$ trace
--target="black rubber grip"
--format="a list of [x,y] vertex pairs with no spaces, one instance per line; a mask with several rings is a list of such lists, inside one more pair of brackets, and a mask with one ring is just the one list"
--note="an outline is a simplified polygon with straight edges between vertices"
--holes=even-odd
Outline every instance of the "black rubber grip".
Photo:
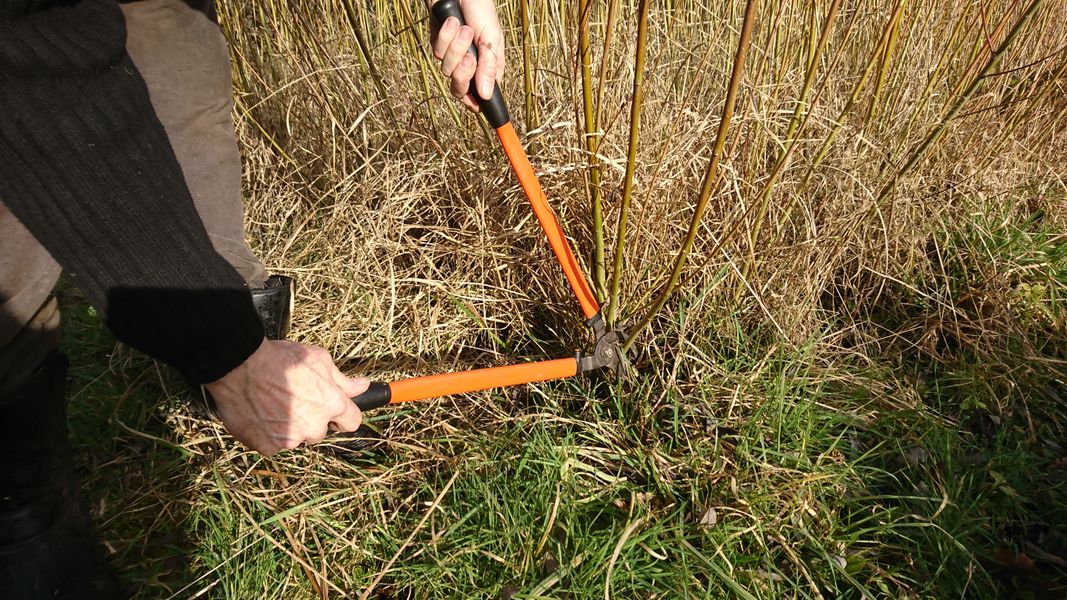
[[387,383],[377,382],[372,382],[367,391],[352,399],[352,400],[362,412],[369,411],[389,404],[391,397],[391,389]]
[[[490,99],[480,98],[473,80],[470,86],[469,93],[477,99],[481,111],[494,129],[501,127],[510,121],[510,117],[500,89],[498,84],[494,84],[494,92]],[[465,22],[458,0],[440,0],[432,5],[431,12],[438,25],[442,25],[448,17],[456,17],[462,26]],[[468,51],[477,59],[478,55],[477,46],[473,43]]]

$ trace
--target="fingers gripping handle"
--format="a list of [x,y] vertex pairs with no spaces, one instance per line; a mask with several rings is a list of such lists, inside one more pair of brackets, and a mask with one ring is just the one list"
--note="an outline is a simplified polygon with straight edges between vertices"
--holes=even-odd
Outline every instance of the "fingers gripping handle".
[[[492,97],[488,99],[481,98],[477,92],[472,80],[469,93],[478,99],[479,107],[492,127],[496,129],[506,124],[511,120],[498,83],[494,85],[494,91]],[[439,27],[449,17],[456,17],[461,25],[465,22],[458,0],[440,0],[432,5],[431,12]],[[477,60],[478,54],[476,45],[472,44],[469,51]]]

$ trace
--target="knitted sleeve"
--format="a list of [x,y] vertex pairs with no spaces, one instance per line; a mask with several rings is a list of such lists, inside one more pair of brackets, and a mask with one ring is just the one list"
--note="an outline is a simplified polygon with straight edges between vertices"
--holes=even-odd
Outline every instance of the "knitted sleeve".
[[0,21],[0,198],[74,279],[119,339],[176,367],[198,383],[222,377],[252,354],[264,338],[262,327],[242,278],[214,250],[196,210],[163,128],[152,110],[146,86],[125,51],[125,25],[116,0],[81,0],[11,21]]

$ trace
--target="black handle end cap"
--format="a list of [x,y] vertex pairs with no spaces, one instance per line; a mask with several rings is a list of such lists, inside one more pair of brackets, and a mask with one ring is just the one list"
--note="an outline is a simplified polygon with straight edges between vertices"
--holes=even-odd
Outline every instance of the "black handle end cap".
[[391,397],[391,389],[387,383],[377,382],[372,382],[367,391],[352,399],[359,409],[364,412],[378,408],[389,404]]

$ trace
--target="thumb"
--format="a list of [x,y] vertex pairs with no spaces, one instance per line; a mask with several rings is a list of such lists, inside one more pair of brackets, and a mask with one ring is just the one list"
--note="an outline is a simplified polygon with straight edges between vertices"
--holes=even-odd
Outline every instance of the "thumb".
[[[359,427],[362,421],[362,413],[353,401],[345,402],[345,407],[343,411],[331,419],[331,428],[340,431],[354,431]],[[353,398],[363,393],[369,388],[370,380],[364,377],[348,377],[335,368],[333,372],[333,381],[347,397]]]
[[360,376],[354,377],[348,377],[338,371],[335,373],[333,378],[336,385],[347,395],[351,398],[353,398],[365,392],[369,387],[371,382],[368,378]]

